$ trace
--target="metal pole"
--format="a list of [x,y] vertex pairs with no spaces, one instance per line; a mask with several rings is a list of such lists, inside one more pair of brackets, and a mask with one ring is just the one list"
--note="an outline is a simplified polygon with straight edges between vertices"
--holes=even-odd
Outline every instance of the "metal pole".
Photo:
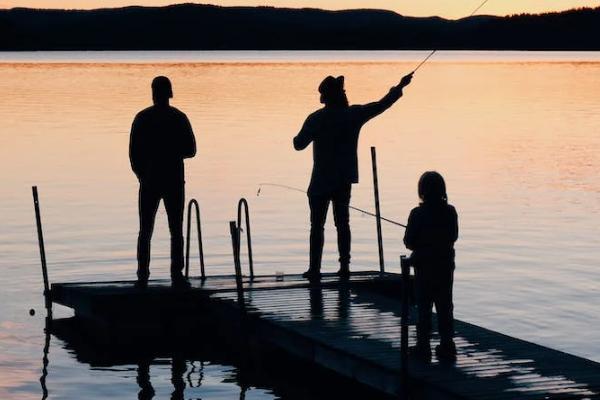
[[241,268],[240,261],[239,231],[235,221],[230,221],[230,232],[232,240],[232,245],[234,261],[235,274],[236,286],[238,298],[238,302],[242,308],[244,306],[243,291],[243,285]]
[[375,205],[376,215],[377,233],[378,245],[379,259],[380,271],[381,273],[385,272],[384,256],[383,245],[382,230],[381,223],[381,214],[379,196],[378,176],[377,172],[376,149],[375,147],[371,147],[371,152],[373,175],[374,191]]
[[401,266],[402,282],[402,293],[401,316],[401,365],[402,387],[402,398],[408,398],[409,387],[408,358],[408,354],[409,342],[408,338],[409,334],[409,305],[410,297],[409,293],[410,289],[410,260],[405,256],[401,256],[400,262]]
[[35,211],[40,255],[44,288],[43,294],[45,299],[45,307],[48,311],[48,315],[51,315],[52,309],[51,292],[48,275],[46,258],[42,226],[38,192],[37,186],[33,186],[32,189]]

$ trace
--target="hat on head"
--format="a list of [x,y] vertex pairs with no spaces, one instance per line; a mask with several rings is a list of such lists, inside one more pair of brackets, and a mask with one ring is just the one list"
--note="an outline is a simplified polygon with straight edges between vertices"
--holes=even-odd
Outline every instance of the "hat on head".
[[344,76],[332,77],[334,76],[327,76],[322,82],[319,86],[318,91],[322,94],[326,95],[334,93],[340,93],[344,88]]
[[165,76],[159,76],[154,78],[152,82],[152,89],[154,93],[162,95],[172,99],[173,95],[172,86],[170,80]]

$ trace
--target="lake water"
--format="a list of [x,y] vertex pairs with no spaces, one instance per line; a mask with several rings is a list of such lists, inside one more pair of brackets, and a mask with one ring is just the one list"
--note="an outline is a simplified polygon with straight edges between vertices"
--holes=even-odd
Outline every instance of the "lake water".
[[[268,182],[306,188],[310,173],[311,151],[294,152],[291,142],[307,115],[319,107],[316,89],[324,75],[345,75],[351,103],[375,101],[423,58],[427,52],[80,52],[76,53],[0,53],[0,333],[0,398],[27,399],[41,398],[42,351],[44,346],[42,286],[30,186],[39,185],[51,281],[134,279],[137,226],[137,183],[130,169],[128,157],[129,128],[136,112],[150,104],[150,80],[158,74],[168,75],[174,83],[173,104],[188,114],[197,136],[198,156],[187,162],[187,196],[197,198],[202,208],[207,274],[233,273],[228,221],[234,219],[238,199],[245,196],[250,202],[256,273],[299,273],[308,263],[308,205],[304,194],[265,185],[257,198],[259,183]],[[361,183],[354,187],[352,205],[373,210],[370,146],[377,147],[382,214],[402,222],[417,203],[416,183],[423,170],[438,169],[446,178],[450,200],[459,212],[460,224],[455,285],[456,317],[506,334],[600,361],[600,176],[600,53],[441,52],[420,70],[398,104],[363,128],[359,146]],[[47,385],[52,399],[134,398],[138,390],[135,365],[101,369],[80,363],[62,341],[51,338]],[[206,360],[184,361],[185,371],[195,374],[200,361],[207,361],[203,387],[186,387],[185,398],[221,399],[239,396],[235,367]],[[353,212],[353,269],[375,269],[378,265],[375,220]],[[160,210],[153,242],[152,277],[168,277],[168,232],[165,214]],[[386,268],[398,272],[403,230],[384,223]],[[171,359],[156,359],[149,368],[158,399],[171,392]],[[335,233],[329,216],[323,270],[336,271]],[[250,385],[247,398],[280,398],[273,389]],[[39,311],[34,318],[27,314],[31,307]],[[69,311],[58,309],[58,316],[69,316]]]

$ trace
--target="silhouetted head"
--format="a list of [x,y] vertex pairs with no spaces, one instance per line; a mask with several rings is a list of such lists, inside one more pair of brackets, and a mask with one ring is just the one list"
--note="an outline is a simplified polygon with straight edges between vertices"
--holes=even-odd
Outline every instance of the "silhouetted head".
[[447,203],[446,185],[442,175],[435,171],[427,171],[420,177],[418,185],[418,194],[423,204],[424,203]]
[[155,104],[169,104],[169,99],[173,97],[172,85],[168,77],[163,76],[159,76],[154,78],[152,82],[152,88],[153,100]]
[[335,78],[332,76],[328,76],[323,80],[318,89],[321,95],[320,102],[326,106],[348,106],[348,101],[344,87],[344,77],[342,76]]

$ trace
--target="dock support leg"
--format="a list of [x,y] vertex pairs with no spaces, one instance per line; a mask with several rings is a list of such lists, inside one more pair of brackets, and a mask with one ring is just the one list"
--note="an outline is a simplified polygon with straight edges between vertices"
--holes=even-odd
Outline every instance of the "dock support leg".
[[37,230],[42,272],[44,288],[43,294],[45,301],[45,307],[47,311],[47,315],[51,320],[52,312],[52,308],[51,293],[48,275],[44,242],[39,201],[38,190],[37,186],[33,186],[32,189],[36,218]]
[[381,273],[385,272],[384,256],[382,235],[381,216],[380,203],[379,196],[378,175],[377,170],[376,151],[376,147],[371,147],[371,152],[373,175],[374,190],[375,206],[376,215],[377,233],[378,247],[379,259],[380,271]]

